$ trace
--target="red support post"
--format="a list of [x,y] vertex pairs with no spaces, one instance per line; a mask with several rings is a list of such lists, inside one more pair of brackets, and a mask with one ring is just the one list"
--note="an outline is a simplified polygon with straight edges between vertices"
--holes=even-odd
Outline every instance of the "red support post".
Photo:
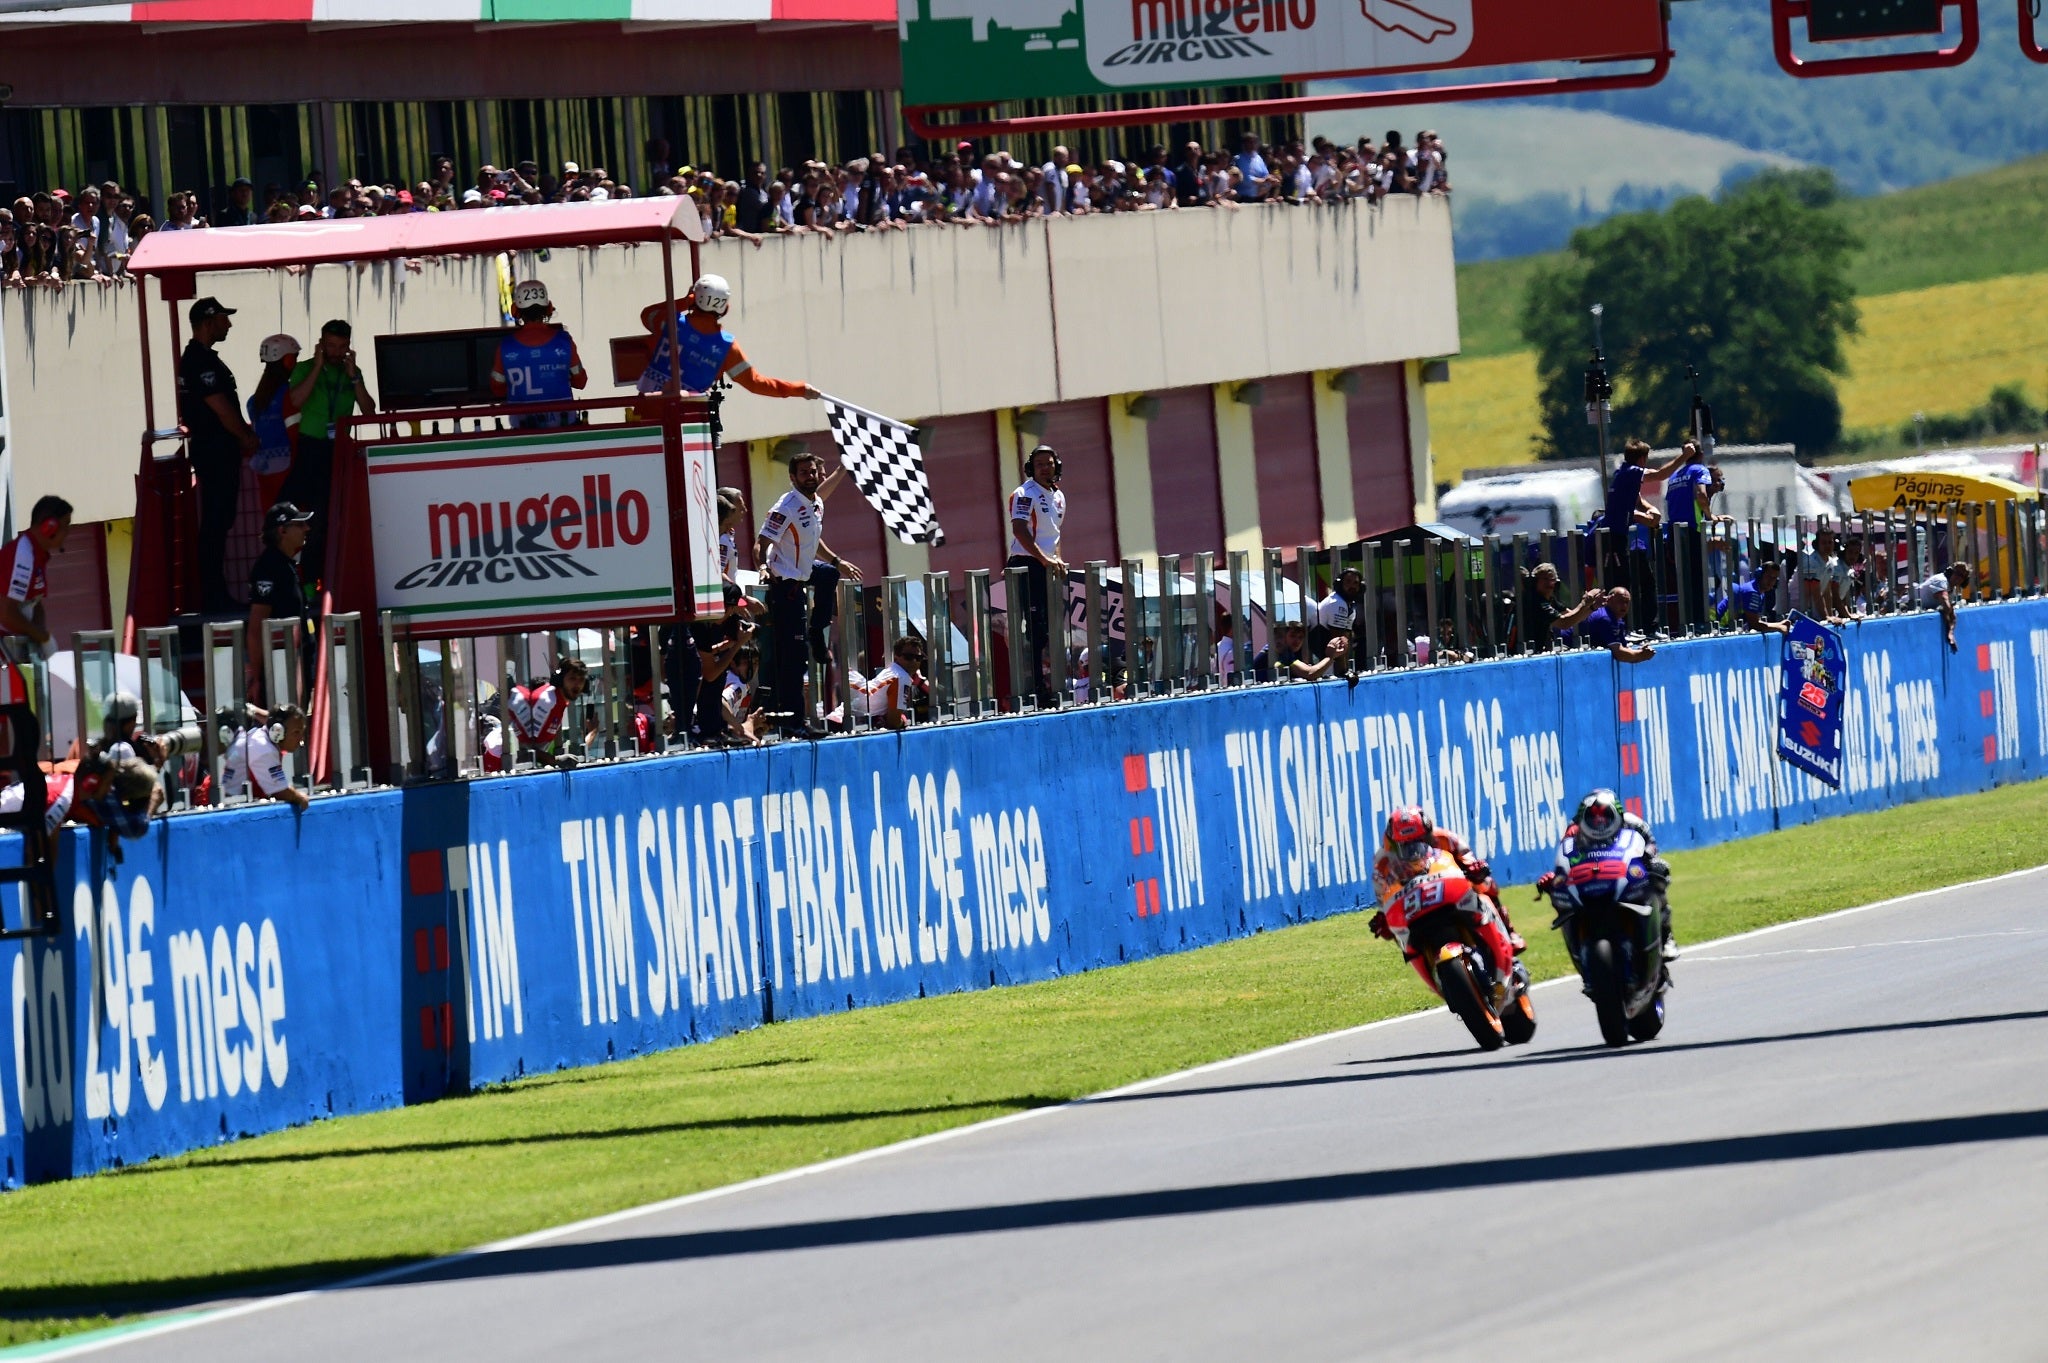
[[2042,64],[2048,64],[2048,49],[2042,46],[2036,35],[2036,23],[2039,0],[2017,0],[2019,35],[2019,43],[2023,53],[2032,61]]
[[[1959,66],[1975,55],[1980,37],[1977,0],[1947,0],[1961,11],[1961,33],[1955,46],[1930,52],[1902,53],[1812,61],[1801,59],[1794,50],[1792,22],[1810,16],[1808,0],[1772,0],[1773,44],[1777,62],[1786,73],[1801,79],[1935,69]],[[2023,49],[2029,37],[2029,27],[2024,21],[2028,0],[2019,0],[2023,19],[2021,38]]]

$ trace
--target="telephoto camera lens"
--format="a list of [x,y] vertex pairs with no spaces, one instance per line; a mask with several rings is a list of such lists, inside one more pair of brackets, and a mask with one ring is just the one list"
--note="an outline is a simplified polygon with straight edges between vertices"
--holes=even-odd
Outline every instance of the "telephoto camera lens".
[[202,730],[196,722],[174,730],[153,736],[163,757],[167,759],[199,751],[203,740]]

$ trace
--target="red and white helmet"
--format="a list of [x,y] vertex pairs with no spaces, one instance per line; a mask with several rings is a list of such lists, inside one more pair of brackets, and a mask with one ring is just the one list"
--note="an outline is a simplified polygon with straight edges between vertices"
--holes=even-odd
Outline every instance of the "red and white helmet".
[[1427,812],[1417,805],[1395,809],[1389,817],[1385,832],[1385,845],[1396,865],[1415,866],[1426,862],[1435,846],[1433,824]]

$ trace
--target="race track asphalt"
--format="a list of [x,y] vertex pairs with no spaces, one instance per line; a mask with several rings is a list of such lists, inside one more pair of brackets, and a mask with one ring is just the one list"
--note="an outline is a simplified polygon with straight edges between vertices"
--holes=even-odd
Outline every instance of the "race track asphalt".
[[1400,1360],[2036,1360],[2048,1358],[2048,1326],[2038,1314],[2048,1234],[2048,872],[1938,893],[1687,952],[1662,1040],[1609,1053],[1573,985],[1538,991],[1540,1033],[1529,1047],[1484,1057],[1443,1010],[776,1184],[440,1265],[404,1281],[340,1290],[112,1347],[107,1359],[296,1361],[713,1359]]

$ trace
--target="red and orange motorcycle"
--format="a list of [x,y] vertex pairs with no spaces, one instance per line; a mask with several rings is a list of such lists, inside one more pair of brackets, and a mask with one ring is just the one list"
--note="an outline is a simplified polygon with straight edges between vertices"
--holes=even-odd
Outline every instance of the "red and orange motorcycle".
[[1515,958],[1499,908],[1447,851],[1434,850],[1425,866],[1388,892],[1381,911],[1387,931],[1424,980],[1458,1016],[1483,1051],[1530,1041],[1537,1028],[1527,969]]

